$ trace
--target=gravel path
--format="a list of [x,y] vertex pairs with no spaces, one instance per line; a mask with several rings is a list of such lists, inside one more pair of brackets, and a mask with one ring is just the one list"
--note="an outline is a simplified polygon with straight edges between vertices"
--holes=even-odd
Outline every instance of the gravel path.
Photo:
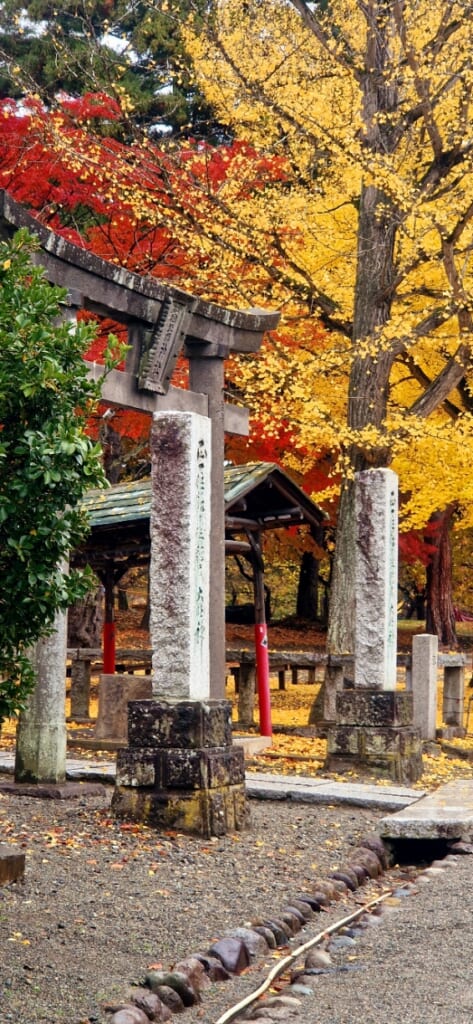
[[[0,1024],[106,1024],[105,1004],[123,1001],[130,985],[141,982],[146,966],[159,963],[166,968],[193,952],[206,950],[212,941],[257,915],[275,916],[298,890],[313,891],[316,876],[325,880],[333,869],[348,862],[353,845],[376,828],[382,813],[358,808],[311,806],[285,802],[251,801],[251,830],[209,842],[173,833],[159,834],[139,826],[122,827],[109,816],[110,787],[103,787],[103,795],[57,802],[0,794],[0,837],[27,853],[26,881],[0,888]],[[410,869],[394,869],[316,916],[291,941],[292,950],[388,886],[396,891],[362,933],[337,939],[331,952],[333,971],[313,977],[313,994],[304,996],[297,1016],[284,1017],[296,1024],[421,1024],[467,1024],[473,1013],[473,858],[464,856],[438,873],[422,876]],[[202,1003],[182,1015],[183,1024],[215,1024],[222,1013],[259,985],[286,949],[256,961],[245,974],[206,989]]]
[[401,1021],[405,1024],[470,1024],[473,1013],[473,969],[471,955],[473,944],[473,857],[461,857],[436,877],[419,876],[408,897],[400,900],[399,905],[387,905],[381,917],[373,919],[377,927],[372,926],[355,939],[354,947],[333,953],[334,962],[356,968],[356,973],[342,971],[317,978],[310,1006],[305,1000],[302,1015],[293,1019],[301,1024],[390,1024]]

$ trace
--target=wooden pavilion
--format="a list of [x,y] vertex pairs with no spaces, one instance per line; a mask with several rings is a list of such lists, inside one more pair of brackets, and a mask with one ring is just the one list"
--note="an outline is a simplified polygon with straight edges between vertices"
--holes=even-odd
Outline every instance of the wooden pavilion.
[[[250,561],[253,573],[257,621],[264,621],[264,567],[262,555],[262,536],[266,531],[304,524],[308,526],[311,537],[321,548],[323,544],[323,525],[325,514],[280,467],[272,463],[257,463],[239,466],[226,466],[224,474],[225,516],[225,554],[240,554]],[[130,568],[148,565],[150,557],[151,480],[147,479],[118,484],[107,489],[91,491],[82,504],[90,519],[91,532],[84,545],[73,554],[73,565],[90,565],[102,583],[105,593],[105,619],[110,625],[114,616],[114,589]]]

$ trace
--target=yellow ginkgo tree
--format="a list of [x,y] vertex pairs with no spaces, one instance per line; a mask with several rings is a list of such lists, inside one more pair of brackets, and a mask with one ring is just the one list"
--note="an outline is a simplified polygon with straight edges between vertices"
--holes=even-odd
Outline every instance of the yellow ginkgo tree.
[[[275,185],[260,212],[299,300],[304,292],[307,307],[331,333],[327,356],[322,351],[319,371],[337,374],[337,359],[347,375],[346,412],[339,434],[343,476],[331,608],[329,649],[340,652],[353,649],[353,597],[351,593],[353,471],[392,464],[400,469],[403,489],[410,492],[409,514],[413,523],[430,512],[456,501],[469,503],[470,483],[451,480],[472,448],[471,387],[473,284],[471,253],[473,241],[473,4],[467,0],[291,0],[217,0],[209,6],[208,18],[186,23],[186,43],[202,87],[222,122],[266,152],[282,156],[291,170],[288,179]],[[325,401],[330,405],[330,386],[325,387]],[[415,473],[410,468],[414,453],[417,457]],[[448,468],[443,482],[441,458]],[[297,380],[292,389],[297,402]]]

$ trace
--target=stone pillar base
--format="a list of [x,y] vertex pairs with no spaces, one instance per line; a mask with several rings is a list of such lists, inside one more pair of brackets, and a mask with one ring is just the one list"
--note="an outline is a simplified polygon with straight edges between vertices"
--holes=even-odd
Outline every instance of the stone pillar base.
[[331,771],[341,771],[363,769],[380,777],[385,777],[402,784],[411,784],[422,777],[422,744],[419,730],[412,725],[413,716],[412,693],[389,691],[353,690],[338,693],[336,705],[337,723],[328,730],[326,767]]
[[192,792],[144,790],[133,789],[121,786],[117,787],[112,802],[113,813],[119,818],[129,821],[142,822],[157,829],[172,829],[208,838],[212,836],[222,836],[231,831],[241,830],[246,824],[246,801],[244,784],[221,787],[211,790],[199,790]]
[[130,821],[139,821],[157,828],[174,828],[208,838],[244,828],[249,822],[245,797],[244,750],[232,744],[231,717],[231,702],[223,700],[200,702],[185,701],[174,704],[152,700],[130,701],[128,709],[128,747],[117,752],[116,786],[112,801],[112,811],[117,817]]

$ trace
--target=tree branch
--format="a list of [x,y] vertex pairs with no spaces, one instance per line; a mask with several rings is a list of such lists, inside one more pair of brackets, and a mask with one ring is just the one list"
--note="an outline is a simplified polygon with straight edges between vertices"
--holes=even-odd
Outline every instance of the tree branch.
[[412,405],[407,411],[411,414],[425,418],[445,402],[450,393],[461,381],[471,363],[471,346],[462,342],[458,347],[456,353],[448,361],[445,367],[429,385],[424,392]]

